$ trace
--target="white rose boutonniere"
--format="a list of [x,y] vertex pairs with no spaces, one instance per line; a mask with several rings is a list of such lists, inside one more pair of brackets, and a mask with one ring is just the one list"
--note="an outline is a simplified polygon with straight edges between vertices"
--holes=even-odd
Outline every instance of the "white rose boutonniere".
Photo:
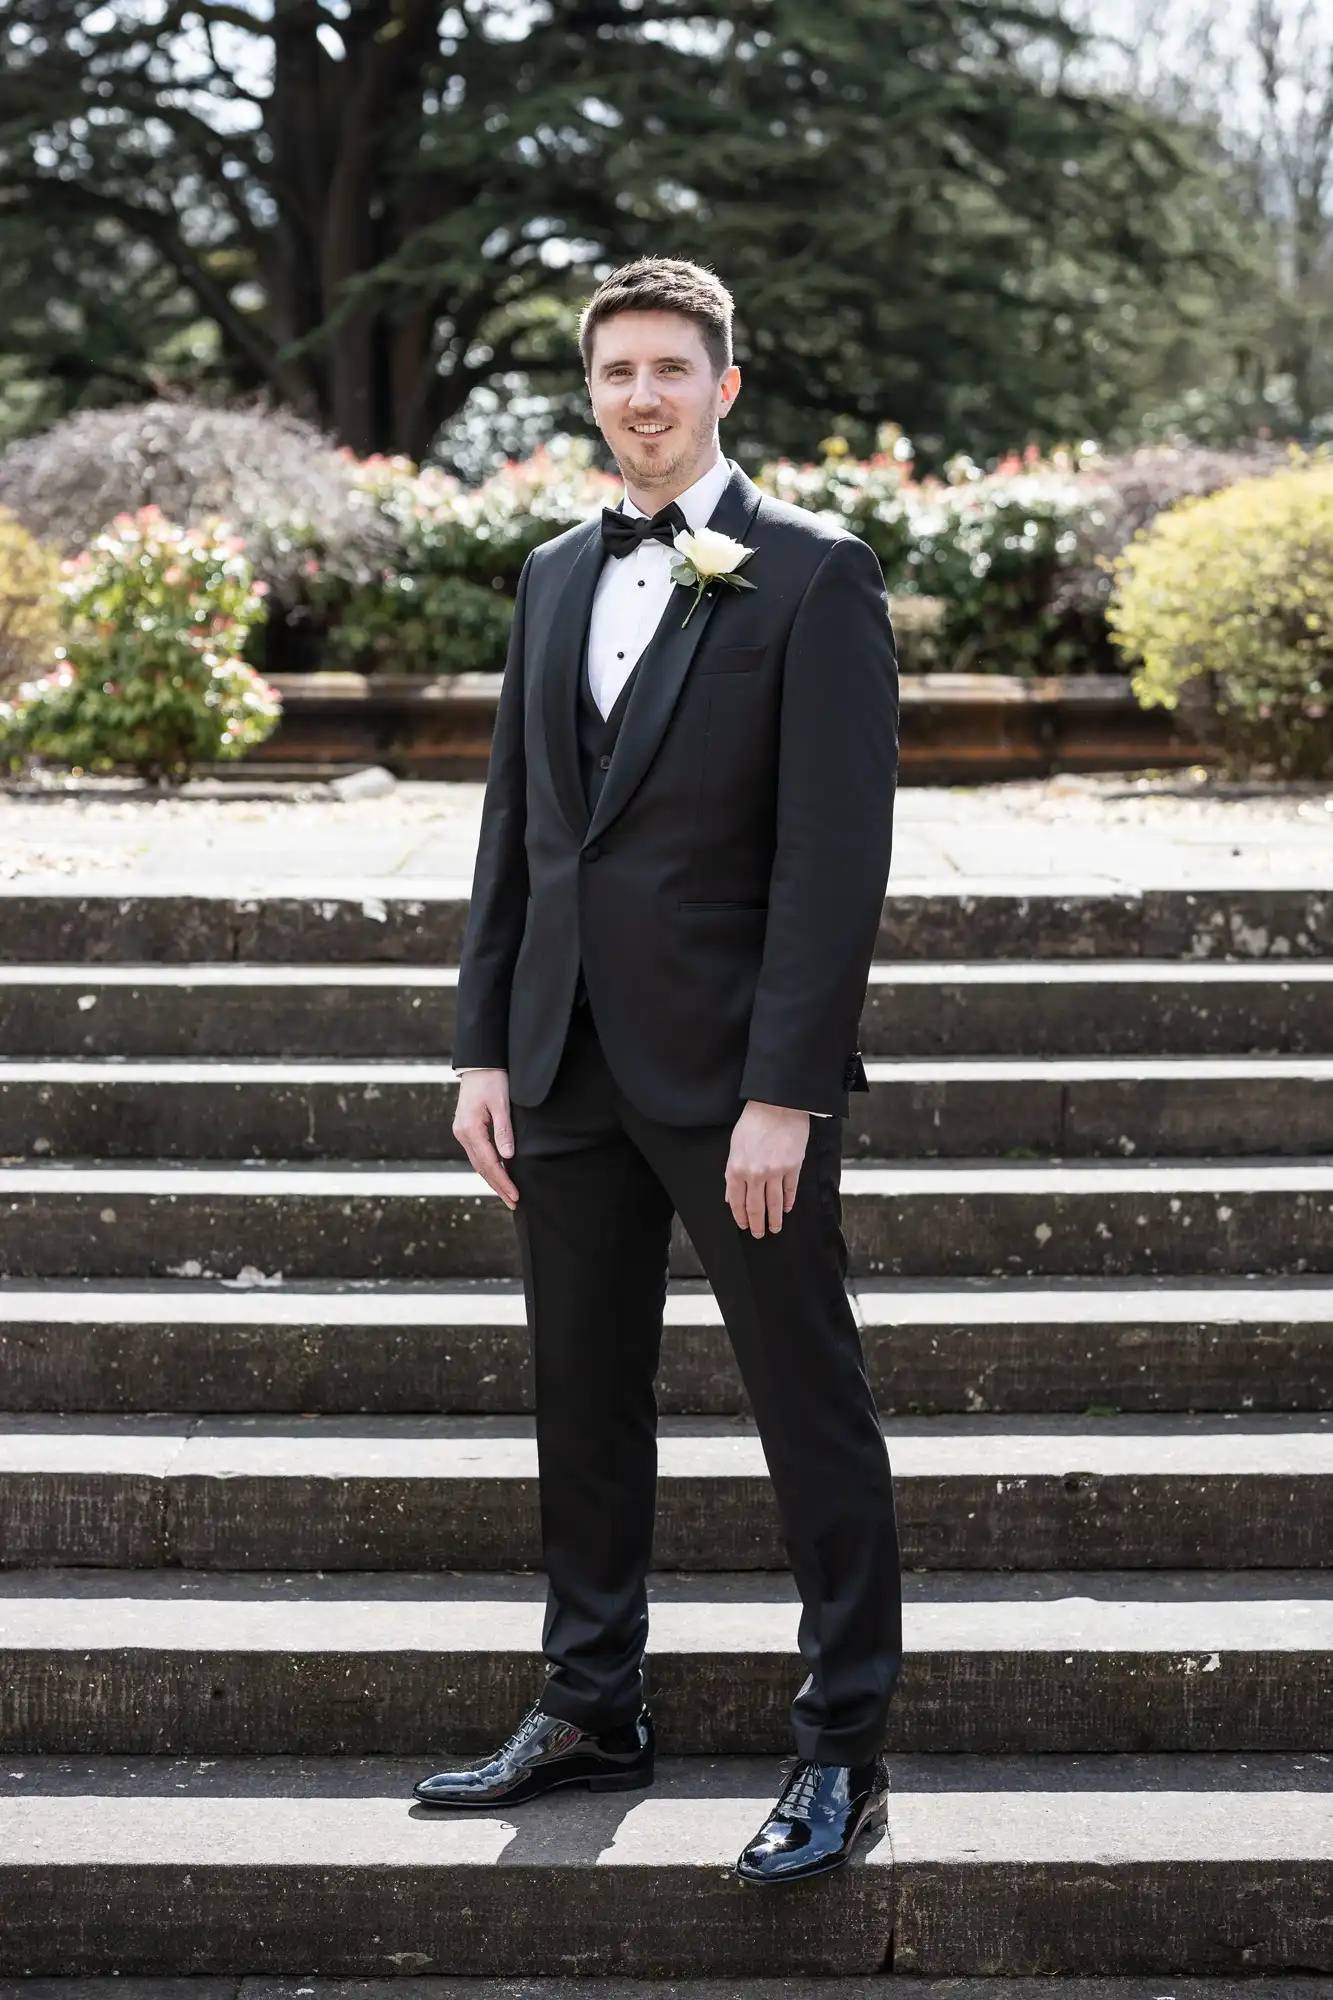
[[738,589],[752,589],[756,587],[737,573],[755,550],[717,531],[705,527],[695,531],[681,530],[672,541],[678,557],[671,570],[672,582],[696,590],[694,602],[682,623],[686,626],[706,592],[713,584],[723,583]]

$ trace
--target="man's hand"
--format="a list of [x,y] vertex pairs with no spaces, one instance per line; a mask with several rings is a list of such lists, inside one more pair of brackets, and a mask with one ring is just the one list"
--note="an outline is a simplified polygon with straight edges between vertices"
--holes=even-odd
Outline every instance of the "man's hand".
[[470,1163],[512,1212],[518,1203],[519,1193],[502,1162],[512,1157],[514,1151],[507,1070],[497,1068],[469,1070],[461,1079],[452,1132],[462,1145]]
[[799,1173],[808,1142],[810,1113],[750,1100],[745,1107],[733,1131],[726,1173],[726,1201],[739,1227],[762,1239],[766,1227],[773,1233],[780,1232],[783,1216],[794,1204]]

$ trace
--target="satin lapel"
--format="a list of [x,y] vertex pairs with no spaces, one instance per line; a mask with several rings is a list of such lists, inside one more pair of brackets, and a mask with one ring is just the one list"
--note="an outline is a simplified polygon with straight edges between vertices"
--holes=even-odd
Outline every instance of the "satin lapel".
[[[674,586],[662,618],[639,664],[609,770],[586,834],[589,840],[597,838],[628,802],[646,774],[667,727],[712,612],[726,585],[708,593],[685,625],[693,594],[683,586]],[[760,491],[734,461],[731,478],[706,525],[742,541],[760,501]]]
[[542,662],[542,705],[546,747],[555,789],[564,814],[574,832],[583,838],[588,824],[588,810],[580,774],[577,735],[577,709],[582,658],[596,585],[603,563],[600,517],[586,525],[553,610]]

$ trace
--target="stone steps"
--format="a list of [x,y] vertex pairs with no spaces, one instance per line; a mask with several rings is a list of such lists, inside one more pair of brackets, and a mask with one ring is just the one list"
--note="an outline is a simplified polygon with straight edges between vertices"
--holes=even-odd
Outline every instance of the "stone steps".
[[[9,1410],[364,1413],[507,1414],[531,1409],[531,1367],[523,1298],[515,1283],[233,1285],[168,1282],[0,1282],[0,1374]],[[878,1401],[883,1413],[1288,1410],[1333,1409],[1333,1278],[1235,1279],[856,1282],[850,1292]],[[685,1280],[669,1291],[657,1398],[664,1415],[728,1415],[746,1406],[717,1305],[706,1287]]]
[[[1161,1976],[1048,1975],[1038,1978],[935,1978],[897,1974],[890,1989],[879,1976],[824,1979],[817,1977],[656,1980],[618,1979],[610,1996],[605,1979],[555,1976],[511,1979],[395,1975],[393,1979],[333,1980],[308,1975],[286,1977],[100,1978],[0,1980],[0,2000],[886,2000],[886,1992],[895,2000],[1164,2000]],[[1168,2000],[1269,2000],[1333,2000],[1333,1981],[1314,1975],[1248,1975],[1240,1989],[1232,1976],[1170,1976]]]
[[622,1798],[569,1794],[507,1817],[424,1816],[409,1785],[445,1754],[491,1745],[538,1687],[542,1593],[526,1335],[510,1221],[475,1176],[451,1159],[453,1003],[466,897],[450,889],[254,897],[0,894],[0,1605],[0,2000],[104,2000],[57,1975],[116,1973],[123,2000],[588,2000],[702,2000],[851,2000],[892,1989],[914,2000],[1332,1999],[1333,1831],[1333,895],[1285,890],[1126,891],[1056,881],[925,886],[888,899],[862,1027],[873,1091],[852,1101],[843,1192],[856,1310],[891,1449],[904,1556],[907,1662],[893,1717],[890,1834],[841,1878],[774,1898],[746,1891],[729,1864],[774,1797],[798,1663],[795,1604],[766,1473],[714,1303],[682,1238],[667,1310],[651,1678],[665,1756],[655,1791]]
[[1329,1903],[1333,1890],[1333,1765],[1319,1756],[894,1757],[891,1761],[890,1828],[839,1878],[780,1896],[755,1893],[729,1875],[730,1861],[768,1808],[779,1777],[772,1760],[661,1760],[657,1785],[645,1795],[548,1799],[517,1818],[425,1813],[408,1799],[421,1764],[376,1760],[7,1759],[0,1785],[0,1848],[9,1855],[0,1973],[288,1971],[297,1964],[347,1978],[413,1973],[730,1977],[997,1974],[1022,1964],[1030,1973],[1194,1971],[1221,1974],[1330,1970]]
[[[526,1570],[538,1561],[536,1448],[528,1418],[51,1417],[0,1418],[0,1487],[7,1564],[248,1570],[399,1569]],[[950,1417],[887,1419],[904,1564],[929,1568],[1301,1568],[1333,1564],[1333,1412],[1304,1416]],[[656,1566],[668,1570],[775,1570],[784,1567],[783,1545],[759,1440],[739,1419],[665,1419],[660,1430]]]
[[[510,1217],[478,1176],[453,1164],[221,1165],[166,1162],[139,1166],[34,1164],[0,1167],[0,1277],[235,1278],[249,1268],[268,1277],[427,1280],[518,1276],[517,1252]],[[1077,1276],[1126,1277],[1333,1272],[1333,1158],[1311,1160],[902,1163],[846,1166],[841,1180],[852,1273],[900,1277]],[[673,1266],[678,1276],[699,1276],[698,1263],[682,1245]]]
[[[6,964],[382,964],[444,966],[457,964],[467,919],[467,884],[429,880],[386,896],[382,880],[362,885],[344,881],[288,887],[282,894],[238,896],[142,892],[90,894],[75,885],[36,892],[0,884],[0,961]],[[961,886],[923,882],[893,885],[885,904],[875,956],[895,960],[980,959],[1009,960],[1170,959],[1292,962],[1333,957],[1333,893],[1301,888],[1238,886],[1133,889],[1105,880],[973,878]]]
[[[7,1056],[160,1059],[212,1058],[447,1059],[453,1044],[457,967],[228,965],[48,965],[0,966],[0,1046]],[[1306,1010],[1303,997],[1293,1003],[1290,1019],[1296,1023]],[[1275,1022],[1288,1017],[1285,1003],[1276,1003]]]
[[[1048,1975],[1040,1978],[934,1978],[897,1974],[889,1990],[880,1976],[823,1979],[818,1977],[656,1980],[618,1979],[611,1997],[605,1979],[555,1976],[520,1979],[397,1975],[392,1979],[334,1980],[311,1976],[143,1978],[118,1976],[0,1981],[0,2000],[885,2000],[886,1990],[894,2000],[1164,2000],[1161,1976]],[[1333,2000],[1333,1981],[1312,1974],[1246,1976],[1242,2000]],[[1239,2000],[1234,1977],[1170,1976],[1168,2000]]]
[[[1320,1155],[1333,1147],[1333,1056],[1143,1058],[1136,1057],[951,1059],[869,1062],[869,1094],[854,1093],[844,1131],[845,1154],[858,1159],[1053,1156],[1079,1158]],[[51,1058],[0,1062],[0,1158],[339,1161],[462,1160],[462,1150],[451,1134],[458,1088],[450,1065],[420,1061],[107,1060]]]
[[[134,1570],[8,1572],[0,1575],[0,1727],[7,1754],[435,1756],[445,1738],[457,1752],[480,1753],[502,1740],[539,1689],[544,1582],[539,1576],[416,1574],[306,1575]],[[1333,1751],[1333,1572],[1188,1571],[907,1574],[904,1594],[905,1668],[892,1713],[890,1749],[917,1754]],[[649,1683],[660,1748],[675,1755],[778,1754],[789,1749],[789,1701],[804,1675],[796,1644],[798,1605],[788,1577],[745,1573],[653,1577]]]
[[[978,960],[883,963],[872,966],[862,1022],[863,1047],[869,1056],[885,1057],[1316,1054],[1333,1048],[1333,964],[1317,961],[1095,960],[1022,963]],[[0,1047],[9,1058],[55,1056],[94,1058],[445,1059],[452,1053],[457,972],[454,966],[201,964],[0,965]]]

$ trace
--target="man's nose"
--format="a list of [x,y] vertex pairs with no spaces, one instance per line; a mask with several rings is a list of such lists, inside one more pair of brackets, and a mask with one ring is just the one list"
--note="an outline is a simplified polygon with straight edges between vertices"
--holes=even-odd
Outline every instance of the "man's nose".
[[630,399],[631,406],[635,408],[644,408],[654,406],[658,400],[658,389],[654,379],[650,373],[646,372],[636,378]]

